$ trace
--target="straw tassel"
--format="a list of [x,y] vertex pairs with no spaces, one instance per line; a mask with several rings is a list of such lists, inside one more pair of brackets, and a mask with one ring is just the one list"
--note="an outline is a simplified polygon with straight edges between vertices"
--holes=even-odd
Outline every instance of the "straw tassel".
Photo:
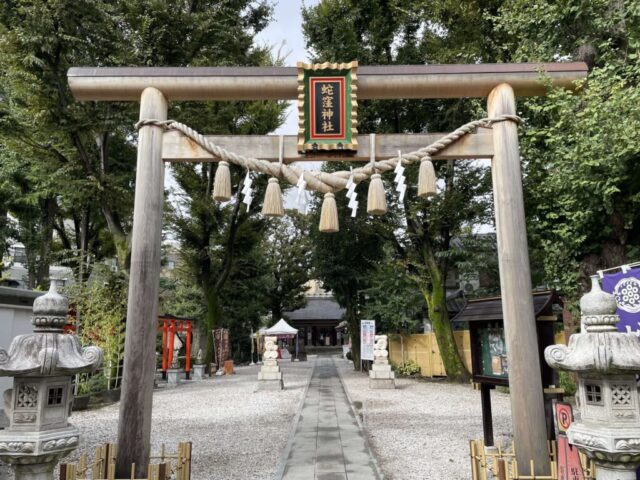
[[284,214],[282,194],[277,178],[270,178],[268,182],[263,205],[262,212],[263,215],[271,217],[282,217]]
[[339,231],[339,221],[336,202],[334,193],[329,192],[325,194],[322,206],[319,230],[320,232],[329,233],[334,233]]
[[428,197],[435,196],[437,193],[436,176],[434,167],[432,162],[430,159],[426,159],[420,162],[418,185],[418,197]]
[[376,138],[375,134],[369,134],[370,146],[370,157],[372,174],[368,192],[367,205],[367,213],[374,215],[384,215],[387,211],[386,195],[380,173],[375,173],[376,145]]
[[387,211],[387,207],[386,196],[382,179],[380,174],[377,173],[371,176],[371,181],[369,186],[367,204],[367,213],[374,215],[384,215]]
[[228,202],[231,198],[231,182],[229,164],[225,161],[220,161],[215,176],[212,196],[214,200],[221,202]]

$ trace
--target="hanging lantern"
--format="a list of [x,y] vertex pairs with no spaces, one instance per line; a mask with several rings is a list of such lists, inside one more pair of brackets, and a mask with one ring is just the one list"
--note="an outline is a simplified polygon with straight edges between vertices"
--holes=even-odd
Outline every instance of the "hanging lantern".
[[367,204],[367,213],[374,215],[384,215],[387,211],[387,207],[386,196],[382,179],[380,174],[377,173],[371,176],[371,181],[369,186]]
[[282,195],[278,179],[273,177],[269,179],[265,195],[262,211],[263,215],[271,217],[282,217],[284,214]]
[[220,161],[215,176],[212,196],[214,200],[221,202],[228,202],[231,198],[231,182],[229,164],[225,161]]
[[320,232],[329,233],[339,232],[339,222],[336,202],[334,193],[329,192],[325,194],[322,206],[319,230]]
[[418,197],[428,197],[435,196],[437,193],[436,176],[434,167],[432,161],[428,158],[421,161],[419,170],[418,189]]

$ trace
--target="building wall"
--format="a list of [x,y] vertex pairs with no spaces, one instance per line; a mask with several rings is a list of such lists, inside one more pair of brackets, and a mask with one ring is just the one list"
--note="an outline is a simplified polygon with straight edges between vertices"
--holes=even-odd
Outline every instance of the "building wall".
[[[32,307],[28,306],[0,304],[0,349],[8,350],[12,340],[15,336],[28,333],[32,331],[31,319]],[[12,379],[7,377],[0,377],[0,412],[2,412],[4,404],[3,400],[3,394],[5,390],[11,388],[12,384]],[[0,423],[1,425],[3,415],[0,415]]]

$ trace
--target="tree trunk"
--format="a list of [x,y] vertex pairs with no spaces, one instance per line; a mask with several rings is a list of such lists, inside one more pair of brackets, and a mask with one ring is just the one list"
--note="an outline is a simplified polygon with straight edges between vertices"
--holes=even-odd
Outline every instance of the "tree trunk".
[[[8,240],[9,219],[8,214],[8,209],[5,205],[4,201],[0,201],[0,258],[4,257],[4,254],[8,252],[9,243]],[[4,263],[0,261],[0,276],[1,278],[4,268]]]
[[271,308],[272,320],[275,322],[279,321],[282,317],[282,309],[281,302],[279,301],[274,301]]
[[42,234],[40,243],[37,268],[36,273],[35,286],[44,288],[47,286],[50,274],[51,254],[51,246],[53,238],[53,229],[55,217],[56,204],[54,198],[46,198],[41,206],[42,207],[41,224]]
[[439,277],[434,281],[432,280],[432,292],[422,291],[428,306],[428,312],[436,338],[440,353],[448,379],[462,383],[466,383],[470,380],[470,375],[463,362],[456,344],[452,324],[449,318],[446,303],[446,290],[444,284]]
[[347,300],[345,315],[351,340],[351,349],[352,361],[354,365],[354,369],[358,370],[360,367],[360,326],[355,303],[350,296]]
[[130,263],[131,249],[130,238],[128,234],[126,234],[122,226],[118,215],[113,212],[109,205],[103,203],[101,210],[106,220],[108,230],[111,233],[116,250],[116,254],[119,268],[125,271],[129,271]]

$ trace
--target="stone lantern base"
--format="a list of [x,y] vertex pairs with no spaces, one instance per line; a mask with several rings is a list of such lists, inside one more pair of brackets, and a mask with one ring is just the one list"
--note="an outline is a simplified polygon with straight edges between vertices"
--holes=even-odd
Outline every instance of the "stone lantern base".
[[6,430],[0,432],[0,460],[13,466],[16,480],[51,480],[57,463],[77,447],[79,440],[79,431],[74,427],[70,426],[64,429],[57,429],[49,431],[33,432],[22,432]]
[[372,366],[371,370],[369,372],[369,385],[371,389],[395,389],[395,375],[387,361],[380,361],[376,360]]
[[586,425],[582,423],[573,423],[568,432],[568,436],[570,443],[577,447],[591,459],[595,462],[598,480],[636,480],[636,470],[640,463],[640,440],[637,428],[627,426],[594,428],[593,425]]
[[282,374],[279,366],[276,360],[266,360],[258,374],[258,390],[281,390],[284,388]]
[[197,381],[205,379],[204,378],[205,364],[195,364],[193,368],[193,379]]
[[180,377],[180,370],[171,368],[167,370],[167,381],[169,386],[177,386],[180,382],[179,375]]

